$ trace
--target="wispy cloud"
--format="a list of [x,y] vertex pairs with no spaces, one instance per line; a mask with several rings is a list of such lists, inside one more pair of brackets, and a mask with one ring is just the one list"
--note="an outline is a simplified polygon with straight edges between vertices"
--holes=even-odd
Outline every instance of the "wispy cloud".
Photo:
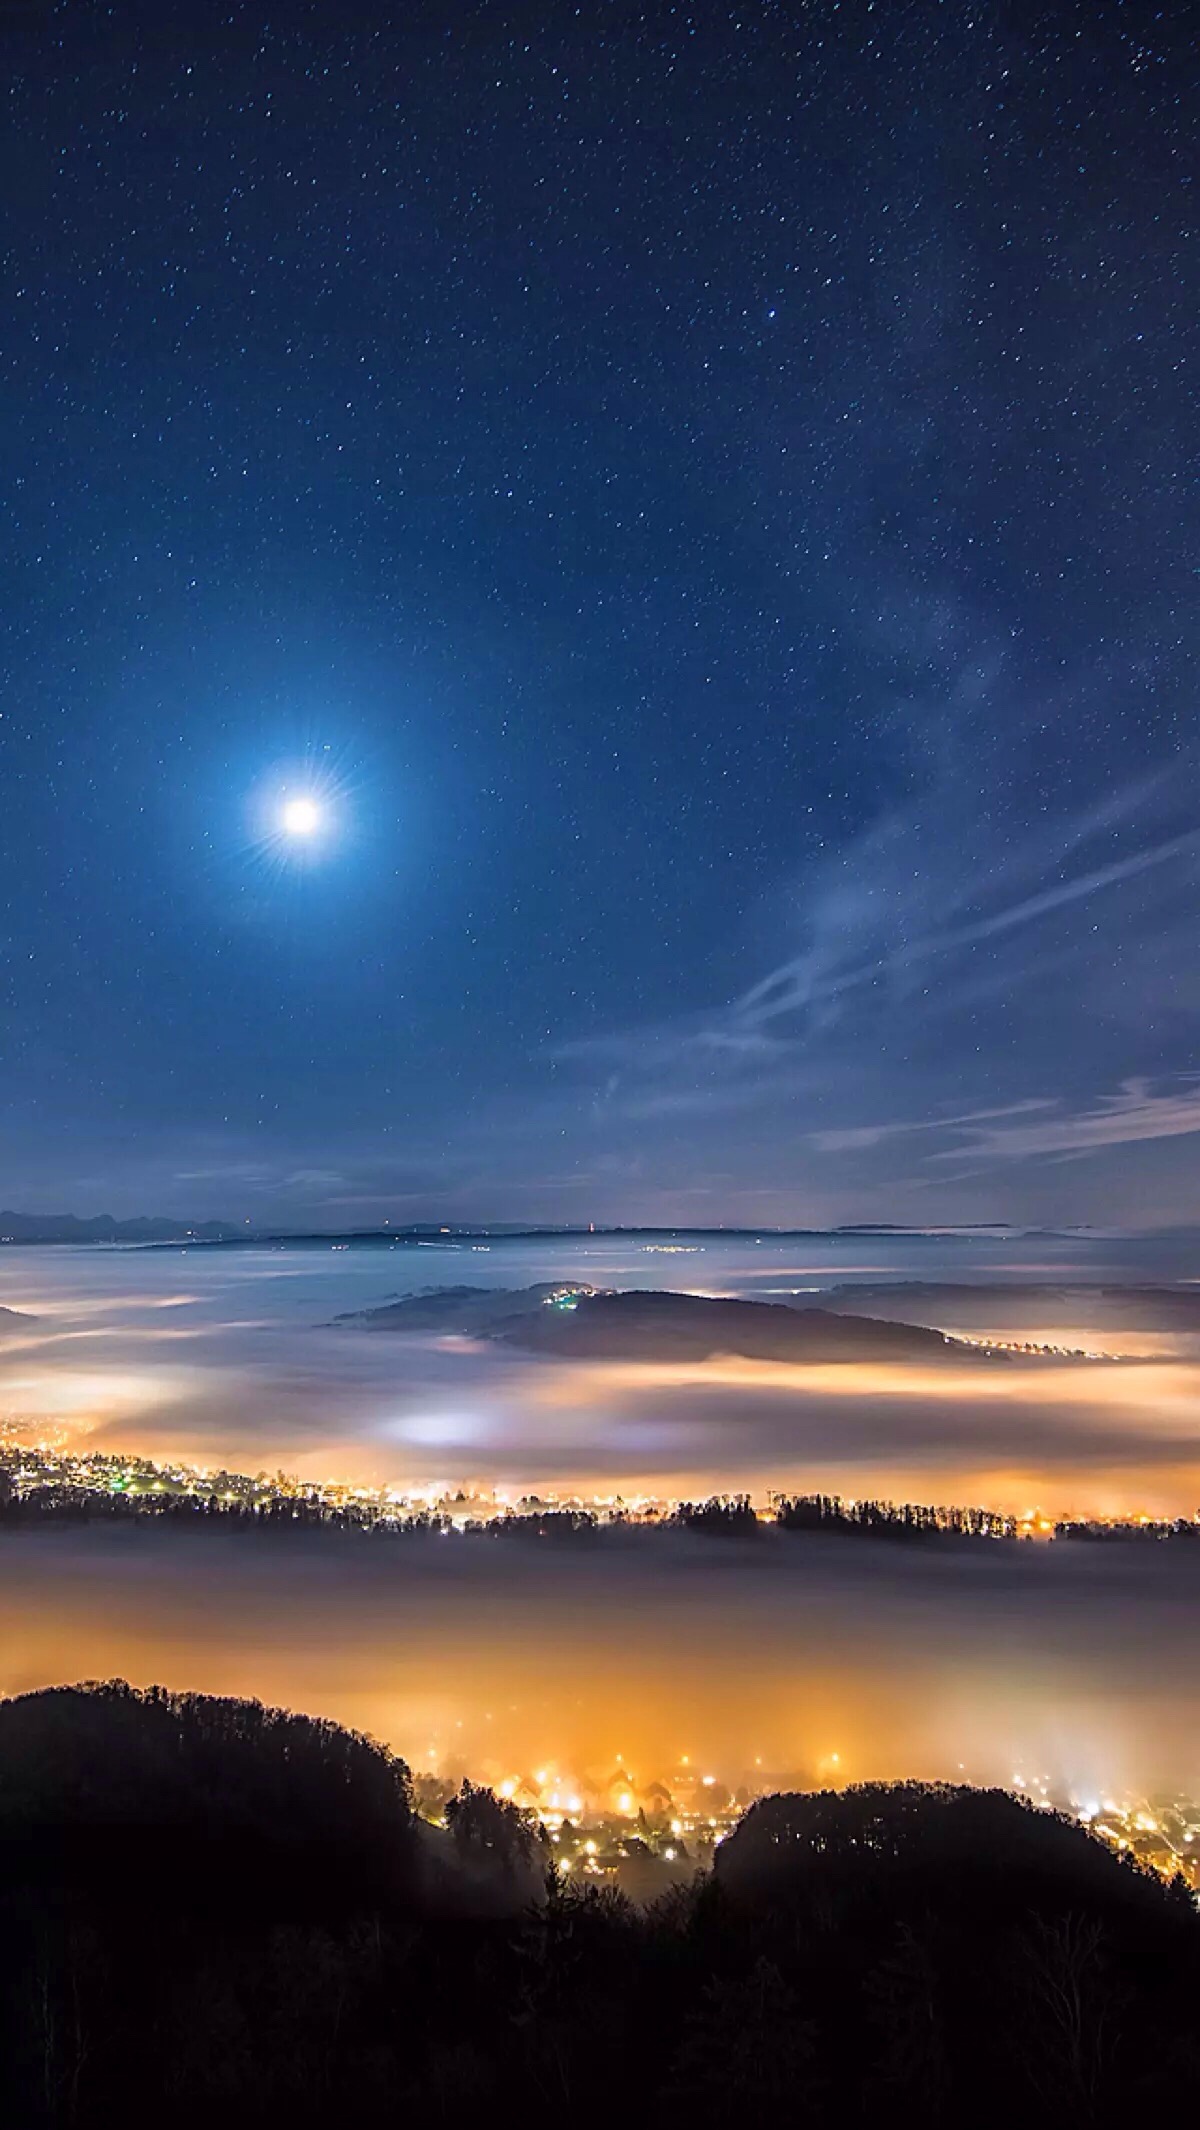
[[[721,1006],[555,1047],[555,1061],[599,1076],[592,1098],[601,1113],[645,1120],[730,1115],[759,1103],[813,1102],[828,1110],[853,1080],[860,1114],[873,1059],[926,1046],[922,1069],[932,1113],[881,1126],[850,1116],[807,1135],[823,1153],[869,1148],[910,1133],[1050,1107],[1064,1094],[1028,1090],[1029,1075],[1044,1076],[1046,1034],[1110,970],[1115,949],[1126,948],[1129,966],[1120,983],[1106,986],[1110,1022],[1124,1009],[1136,1024],[1136,1001],[1155,981],[1155,953],[1188,904],[1200,857],[1200,831],[1177,821],[1179,779],[1159,772],[1059,819],[1005,837],[999,857],[974,816],[957,817],[947,793],[948,826],[939,834],[927,818],[932,802],[892,811],[819,865],[798,893],[805,945]],[[1026,1079],[1007,1101],[953,1105],[939,1086],[938,1028],[954,1031],[943,1052],[969,1072],[971,1052],[985,1056],[988,1014],[1009,1020],[997,1035]],[[1141,1070],[1152,1061],[1137,1049],[1147,1030],[1133,1026],[1133,1053],[1112,1062]],[[1068,1048],[1076,1069],[1089,1063],[1087,1047],[1073,1041]],[[1014,1015],[1029,1022],[1017,1038]]]
[[[1071,1112],[1046,1104],[1029,1104],[1028,1109],[1055,1110],[1037,1121],[991,1126],[982,1130],[965,1118],[967,1151],[1003,1161],[1040,1156],[1080,1156],[1119,1145],[1200,1134],[1200,1083],[1190,1079],[1156,1094],[1147,1080],[1136,1078],[1125,1082],[1117,1092],[1100,1097],[1094,1105]],[[942,1161],[959,1159],[964,1148],[936,1153],[930,1158]]]
[[961,924],[902,941],[863,964],[817,973],[811,953],[802,954],[758,981],[730,1008],[731,1033],[752,1036],[767,1024],[876,981],[891,970],[933,960],[1004,935],[1060,909],[1176,859],[1200,851],[1200,830],[1169,837],[1152,847],[1046,887],[1007,906]]
[[715,1166],[738,1179],[732,1199],[762,1216],[804,1221],[905,1218],[1124,1221],[1139,1227],[1188,1217],[1191,1146],[1175,1166],[1113,1152],[1200,1133],[1200,1095],[1187,1076],[1200,1056],[1195,1004],[1177,979],[1192,953],[1200,864],[1190,754],[1100,785],[1084,756],[1049,758],[1045,736],[1068,716],[1097,718],[1114,675],[1064,677],[1062,703],[1019,689],[1001,659],[992,661],[975,694],[944,669],[940,700],[896,721],[913,747],[906,771],[879,778],[895,793],[866,824],[813,853],[792,882],[771,884],[743,923],[742,980],[728,940],[713,942],[734,974],[723,998],[555,1045],[540,1127],[587,1158],[601,1142],[639,1149],[653,1178],[674,1192]]
[[179,1183],[231,1183],[258,1184],[271,1181],[274,1173],[269,1167],[259,1162],[229,1161],[176,1171],[172,1180]]
[[1032,1098],[1027,1100],[997,1107],[973,1110],[956,1115],[891,1121],[816,1132],[810,1135],[811,1142],[820,1152],[833,1154],[874,1148],[892,1140],[918,1134],[953,1132],[957,1133],[991,1120],[1012,1118],[1054,1107],[1052,1098]]
[[875,1150],[896,1141],[924,1137],[946,1137],[954,1142],[924,1155],[930,1163],[958,1163],[968,1157],[976,1165],[957,1172],[958,1178],[986,1174],[991,1163],[1041,1157],[1078,1158],[1115,1146],[1200,1133],[1200,1077],[1185,1076],[1158,1093],[1147,1078],[1134,1078],[1082,1108],[1070,1109],[1054,1097],[1036,1097],[1006,1105],[920,1119],[888,1120],[810,1133],[809,1142],[821,1154],[834,1155]]

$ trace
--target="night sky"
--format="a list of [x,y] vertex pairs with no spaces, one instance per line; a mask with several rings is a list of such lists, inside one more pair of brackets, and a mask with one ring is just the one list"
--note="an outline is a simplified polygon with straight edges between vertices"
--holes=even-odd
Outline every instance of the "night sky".
[[[0,907],[0,1203],[341,1226],[379,1219],[1168,1222],[1195,1217],[1198,1164],[1195,439],[1194,89],[1186,8],[911,3],[771,6],[239,5],[18,0],[3,11],[5,224]],[[288,836],[280,808],[301,796],[321,809],[317,834]]]

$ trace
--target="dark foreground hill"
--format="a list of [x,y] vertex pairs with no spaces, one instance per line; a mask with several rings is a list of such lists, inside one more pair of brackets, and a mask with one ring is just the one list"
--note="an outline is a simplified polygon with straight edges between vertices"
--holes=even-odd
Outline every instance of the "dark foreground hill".
[[604,1291],[543,1285],[520,1290],[494,1290],[464,1287],[431,1290],[336,1320],[376,1331],[451,1332],[488,1337],[515,1347],[568,1358],[637,1359],[665,1362],[699,1360],[722,1354],[764,1360],[817,1364],[843,1361],[937,1359],[952,1351],[958,1359],[976,1350],[954,1347],[941,1332],[913,1324],[786,1305],[664,1291]]
[[[431,1866],[402,1763],[361,1737],[255,1705],[112,1686],[30,1695],[0,1706],[0,2120],[26,2130],[120,2126],[442,2124],[741,2126],[872,2124],[1098,2126],[1194,2118],[1200,2095],[1200,1928],[1190,1898],[1125,1865],[1078,1828],[998,1793],[912,1784],[774,1797],[753,1808],[718,1852],[715,1871],[648,1912],[571,1884],[547,1868],[550,1846],[512,1807],[464,1785],[440,1842],[453,1867]],[[464,1901],[464,1880],[491,1894]]]

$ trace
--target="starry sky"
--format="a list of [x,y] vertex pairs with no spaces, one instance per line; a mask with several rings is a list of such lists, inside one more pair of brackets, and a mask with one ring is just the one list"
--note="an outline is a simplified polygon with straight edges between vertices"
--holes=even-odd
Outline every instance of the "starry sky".
[[[1007,4],[545,5],[16,1],[4,11],[3,529],[0,533],[0,1201],[11,1206],[344,1226],[382,1219],[1172,1223],[1194,1218],[1200,1161],[1197,1030],[1194,412],[1194,106],[1187,9]],[[282,837],[278,807],[298,791],[320,800],[320,836]]]

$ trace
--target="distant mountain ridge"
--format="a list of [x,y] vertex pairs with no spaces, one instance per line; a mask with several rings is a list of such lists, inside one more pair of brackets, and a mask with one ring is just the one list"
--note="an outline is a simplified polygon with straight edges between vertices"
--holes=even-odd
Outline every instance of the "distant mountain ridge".
[[0,1243],[128,1243],[191,1240],[217,1241],[231,1239],[238,1231],[229,1223],[213,1222],[190,1224],[164,1217],[139,1217],[121,1220],[107,1214],[86,1218],[65,1214],[29,1214],[6,1210],[0,1212]]
[[[439,1223],[432,1221],[400,1222],[353,1228],[284,1227],[269,1220],[255,1226],[244,1219],[193,1221],[165,1216],[78,1216],[67,1213],[27,1213],[10,1209],[0,1212],[0,1243],[136,1243],[169,1247],[184,1242],[212,1247],[421,1245],[466,1246],[474,1242],[605,1238],[676,1242],[685,1237],[725,1244],[741,1240],[774,1241],[904,1239],[933,1245],[948,1238],[968,1245],[997,1239],[1104,1240],[1104,1232],[1082,1228],[1022,1228],[999,1222],[922,1225],[878,1222],[846,1223],[823,1227],[739,1223],[688,1227],[677,1224],[513,1222]],[[1168,1232],[1177,1237],[1199,1231],[1179,1229]]]

